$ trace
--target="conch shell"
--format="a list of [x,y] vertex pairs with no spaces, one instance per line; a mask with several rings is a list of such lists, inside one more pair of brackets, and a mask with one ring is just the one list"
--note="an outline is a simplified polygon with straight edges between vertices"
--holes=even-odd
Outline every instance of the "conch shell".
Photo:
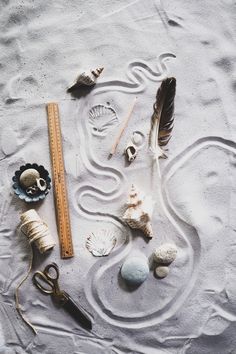
[[68,91],[70,91],[74,89],[76,87],[82,85],[88,86],[92,86],[96,84],[97,79],[101,74],[104,69],[105,68],[101,67],[94,70],[92,70],[89,72],[83,72],[77,77],[75,81],[68,89]]
[[131,189],[127,203],[127,208],[123,216],[123,220],[133,229],[138,229],[142,230],[145,235],[149,238],[153,238],[153,232],[151,223],[151,219],[153,211],[153,202],[151,197],[145,195],[141,192],[133,185],[132,185]]

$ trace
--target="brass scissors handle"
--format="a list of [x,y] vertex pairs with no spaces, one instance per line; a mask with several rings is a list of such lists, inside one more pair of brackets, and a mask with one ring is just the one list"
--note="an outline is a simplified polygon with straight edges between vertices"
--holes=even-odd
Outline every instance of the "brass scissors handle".
[[43,272],[39,271],[36,271],[33,276],[33,282],[36,287],[43,292],[43,293],[57,296],[61,291],[60,290],[58,283],[59,273],[59,269],[56,263],[52,263],[48,265],[47,265],[44,270]]

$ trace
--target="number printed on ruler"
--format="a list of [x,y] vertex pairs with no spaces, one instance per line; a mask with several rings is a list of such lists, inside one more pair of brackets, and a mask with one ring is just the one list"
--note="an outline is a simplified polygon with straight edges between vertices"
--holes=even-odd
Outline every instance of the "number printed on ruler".
[[58,104],[54,103],[48,103],[47,106],[48,123],[50,148],[54,182],[55,207],[56,207],[57,222],[62,258],[69,258],[74,256],[73,250],[69,211],[67,193],[64,165],[62,145],[61,132],[59,116],[59,111]]

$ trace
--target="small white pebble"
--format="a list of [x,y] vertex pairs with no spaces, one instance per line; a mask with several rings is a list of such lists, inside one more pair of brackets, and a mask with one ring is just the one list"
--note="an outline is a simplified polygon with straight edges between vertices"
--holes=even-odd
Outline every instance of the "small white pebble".
[[157,267],[156,267],[155,271],[155,275],[159,278],[165,278],[169,273],[169,268],[166,266],[159,266]]

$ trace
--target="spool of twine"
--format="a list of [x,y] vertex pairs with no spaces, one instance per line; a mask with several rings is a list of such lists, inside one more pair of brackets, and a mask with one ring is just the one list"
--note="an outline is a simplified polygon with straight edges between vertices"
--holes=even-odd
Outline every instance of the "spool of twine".
[[31,209],[21,215],[21,226],[20,228],[22,232],[26,235],[28,239],[30,244],[34,243],[38,249],[42,254],[50,250],[55,246],[55,242],[52,236],[46,223],[42,221],[42,220],[38,214],[34,209]]
[[52,236],[49,231],[48,227],[45,222],[43,222],[38,214],[34,209],[31,209],[26,212],[22,214],[20,218],[21,220],[21,224],[20,228],[22,232],[26,235],[29,241],[31,254],[30,257],[30,262],[28,270],[26,274],[20,282],[16,288],[15,295],[15,300],[16,308],[23,321],[32,329],[35,334],[37,333],[35,328],[27,319],[22,313],[22,312],[19,300],[19,290],[22,285],[27,279],[30,274],[32,268],[33,258],[33,253],[31,245],[33,242],[42,254],[50,250],[55,246],[55,242]]

